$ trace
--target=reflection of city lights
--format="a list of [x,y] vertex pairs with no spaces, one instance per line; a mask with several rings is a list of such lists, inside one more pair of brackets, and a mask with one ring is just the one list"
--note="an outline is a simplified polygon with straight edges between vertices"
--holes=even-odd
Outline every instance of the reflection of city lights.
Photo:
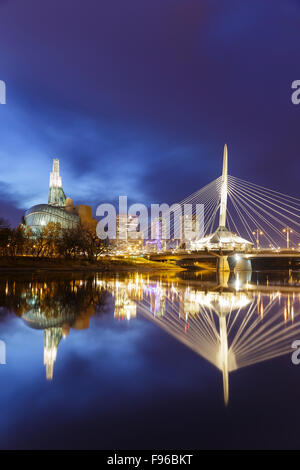
[[293,292],[292,297],[292,299],[289,293],[286,300],[285,300],[283,313],[284,319],[285,322],[287,322],[290,318],[293,323],[295,315],[294,308],[295,297]]
[[[228,374],[233,370],[283,354],[290,348],[290,339],[300,332],[300,313],[299,309],[300,295],[289,286],[277,290],[278,287],[264,286],[265,291],[256,292],[261,288],[248,282],[246,291],[240,274],[227,288],[219,288],[215,285],[195,283],[187,286],[173,278],[171,282],[153,279],[148,275],[134,274],[116,278],[106,278],[97,273],[91,284],[86,280],[71,280],[67,287],[73,301],[71,311],[68,302],[62,303],[57,293],[57,284],[52,282],[38,282],[32,281],[20,290],[20,284],[10,281],[2,282],[2,298],[9,304],[14,297],[16,313],[21,316],[28,326],[37,327],[45,330],[44,352],[47,379],[52,377],[60,340],[67,337],[70,328],[88,328],[90,316],[94,314],[95,306],[90,311],[85,305],[87,322],[82,320],[81,309],[77,319],[73,310],[76,303],[85,298],[84,293],[88,292],[87,298],[97,305],[100,292],[110,292],[114,302],[114,315],[117,321],[129,321],[142,314],[204,357],[222,371],[226,392],[228,394]],[[86,290],[89,285],[91,290]]]
[[[140,306],[141,313],[205,358],[222,371],[225,403],[229,400],[229,373],[238,368],[246,366],[288,353],[290,349],[291,340],[298,331],[300,335],[300,314],[297,321],[295,306],[296,299],[299,303],[300,296],[284,294],[279,291],[273,291],[266,294],[262,293],[250,292],[254,286],[247,284],[247,291],[243,291],[243,284],[237,279],[239,286],[239,291],[204,291],[189,287],[177,287],[178,295],[174,303],[172,299],[173,288],[169,286],[160,286],[160,290],[165,290],[164,295],[166,302],[164,316],[160,318],[153,314],[153,308],[151,304],[151,295],[146,295]],[[284,316],[284,322],[291,318],[291,324],[283,327],[280,305],[280,298],[285,299]],[[158,289],[152,285],[144,288],[146,294],[150,291],[158,293]]]

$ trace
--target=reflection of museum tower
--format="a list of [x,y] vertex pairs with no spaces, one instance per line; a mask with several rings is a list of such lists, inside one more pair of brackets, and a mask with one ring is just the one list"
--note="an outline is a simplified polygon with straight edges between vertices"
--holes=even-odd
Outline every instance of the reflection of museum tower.
[[58,345],[63,335],[61,327],[55,327],[51,328],[44,329],[44,364],[46,367],[46,376],[47,380],[52,380],[53,376],[54,362],[56,361]]

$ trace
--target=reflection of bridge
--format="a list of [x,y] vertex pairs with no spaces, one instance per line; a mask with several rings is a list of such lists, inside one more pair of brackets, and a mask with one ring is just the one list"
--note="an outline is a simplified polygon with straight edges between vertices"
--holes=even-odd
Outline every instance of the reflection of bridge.
[[[251,270],[251,264],[253,259],[285,259],[289,260],[300,258],[300,200],[239,179],[228,175],[228,162],[227,145],[224,148],[222,176],[187,198],[179,204],[181,212],[184,212],[184,205],[188,203],[194,205],[203,203],[204,211],[204,236],[200,237],[193,233],[186,248],[162,253],[154,253],[148,256],[155,261],[173,261],[179,263],[185,260],[199,260],[216,259],[216,266],[219,271],[238,270]],[[261,239],[268,244],[261,248]],[[197,215],[194,207],[192,217]],[[238,254],[240,258],[234,258],[233,254]],[[281,248],[284,243],[287,248]],[[174,215],[174,222],[176,215],[176,209]],[[230,255],[232,259],[228,263]]]
[[[202,259],[209,259],[216,258],[223,255],[230,256],[234,256],[235,252],[232,250],[228,250],[224,250],[214,251],[202,250],[204,251],[187,252],[183,250],[169,251],[158,253],[154,253],[148,256],[150,259],[156,261],[175,261],[185,259],[193,259],[197,260]],[[244,259],[265,258],[284,258],[289,259],[296,258],[300,258],[300,250],[287,250],[283,249],[275,251],[273,250],[262,249],[260,250],[252,250],[244,251],[242,254]]]
[[[291,352],[291,343],[300,333],[300,286],[288,286],[280,287],[273,285],[259,286],[248,281],[243,285],[238,275],[229,286],[200,283],[194,285],[146,280],[141,276],[129,281],[99,280],[97,284],[109,290],[119,299],[124,299],[122,319],[130,320],[131,302],[136,304],[136,313],[145,317],[200,355],[222,372],[225,405],[229,399],[229,374],[237,369],[268,360]],[[293,282],[292,278],[287,282]]]
[[27,326],[44,330],[44,359],[47,376],[51,380],[61,338],[68,335],[70,328],[80,329],[89,328],[89,319],[99,310],[99,306],[105,307],[103,299],[113,299],[112,305],[116,322],[134,320],[139,314],[151,321],[215,366],[222,373],[225,404],[229,399],[229,374],[235,370],[289,353],[294,339],[298,339],[300,332],[300,279],[287,278],[285,286],[277,286],[276,274],[262,286],[251,281],[250,276],[239,273],[228,281],[221,285],[211,281],[182,281],[178,279],[171,282],[154,279],[140,275],[132,275],[123,278],[96,276],[88,281],[65,281],[60,287],[57,281],[43,283],[31,282],[20,289],[12,282],[0,283],[0,293],[1,305],[8,307],[25,320]]
[[163,315],[154,315],[151,311],[149,301],[145,300],[139,304],[139,312],[208,361],[221,371],[223,379],[224,402],[227,406],[229,399],[229,373],[238,369],[290,353],[292,341],[300,335],[300,315],[299,306],[300,290],[296,297],[295,292],[284,294],[274,289],[265,288],[265,293],[253,292],[256,286],[248,285],[249,289],[240,291],[226,290],[199,291],[189,288],[183,292],[177,291],[177,298],[169,303],[165,301],[165,310]]

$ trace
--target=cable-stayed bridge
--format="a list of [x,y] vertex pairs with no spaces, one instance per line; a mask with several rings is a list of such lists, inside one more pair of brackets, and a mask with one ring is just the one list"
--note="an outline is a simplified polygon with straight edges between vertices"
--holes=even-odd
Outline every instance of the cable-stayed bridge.
[[[184,206],[189,203],[192,207],[191,217],[196,217],[196,206],[201,204],[203,208],[203,236],[191,238],[188,249],[186,247],[176,251],[152,255],[151,258],[156,260],[171,259],[175,260],[209,258],[214,257],[218,259],[218,270],[227,271],[233,266],[240,269],[251,269],[251,259],[257,258],[274,259],[292,259],[300,257],[300,199],[242,180],[228,174],[228,154],[227,147],[225,144],[223,158],[223,170],[221,176],[185,199],[178,204],[178,211],[184,212]],[[236,254],[235,261],[228,258]]]

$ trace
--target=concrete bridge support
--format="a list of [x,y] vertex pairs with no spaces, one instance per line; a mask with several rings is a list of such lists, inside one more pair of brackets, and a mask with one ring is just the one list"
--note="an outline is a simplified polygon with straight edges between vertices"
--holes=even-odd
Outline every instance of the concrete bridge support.
[[230,268],[228,260],[228,256],[222,255],[218,257],[217,262],[217,271],[220,272],[230,272]]
[[233,269],[234,273],[241,272],[239,271],[244,271],[251,272],[252,270],[251,260],[242,256],[243,255],[235,255],[233,258]]

